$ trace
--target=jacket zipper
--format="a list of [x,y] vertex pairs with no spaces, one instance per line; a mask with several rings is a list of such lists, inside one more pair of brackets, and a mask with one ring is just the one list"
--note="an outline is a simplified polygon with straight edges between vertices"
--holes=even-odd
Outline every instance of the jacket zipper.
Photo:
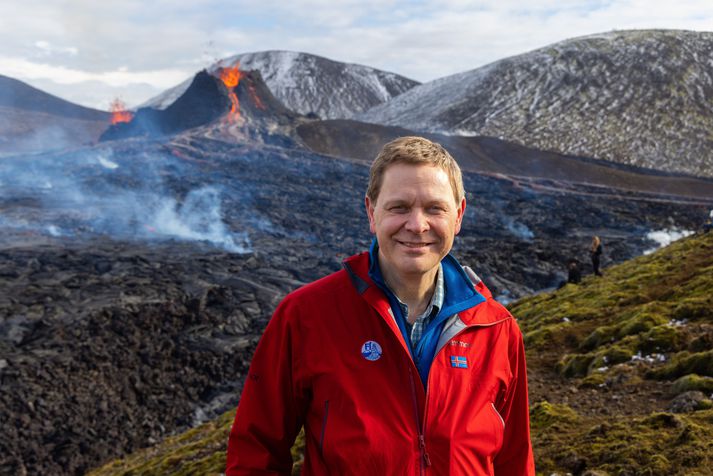
[[[413,367],[415,363],[411,354],[409,353],[410,360],[413,365],[409,365],[409,375],[412,393],[412,399],[414,406],[414,416],[417,429],[420,453],[421,453],[420,464],[420,473],[425,475],[425,468],[430,467],[432,463],[426,447],[425,438],[425,423],[427,420],[429,394],[431,386],[427,384],[426,389],[424,415],[423,421],[419,418],[418,411],[418,402],[415,382],[413,374]],[[469,329],[475,327],[487,327],[500,323],[512,317],[510,317],[486,324],[475,324],[467,326],[451,337],[448,343]],[[432,359],[435,359],[440,352],[447,344],[438,350]],[[395,319],[390,308],[389,312],[390,318]],[[326,411],[323,424],[323,428],[326,423]],[[325,404],[325,409],[328,408],[328,400]],[[428,380],[430,381],[430,371]],[[323,432],[322,439],[324,435],[324,427]]]
[[325,400],[324,407],[324,413],[321,432],[319,447],[320,454],[323,455],[323,448],[327,422],[328,418],[329,404],[329,400]]
[[[423,423],[418,425],[420,434],[419,435],[419,440],[422,445],[422,453],[424,456],[423,461],[427,463],[427,466],[432,465],[425,448],[425,437],[424,437],[429,405],[430,381],[431,372],[429,370],[429,375],[426,390],[426,396],[424,414]],[[486,324],[474,324],[468,325],[452,336],[436,353],[433,358],[433,362],[437,358],[438,354],[454,339],[470,329],[477,327],[487,327],[498,324],[506,320],[512,318],[510,317]],[[409,369],[414,397],[414,402],[416,402],[415,397],[415,387],[411,369]]]
[[409,365],[409,375],[412,393],[412,398],[414,406],[414,416],[418,434],[419,447],[420,453],[420,474],[425,474],[425,467],[431,467],[431,461],[426,449],[424,432],[422,427],[423,425],[419,417],[417,395],[415,382],[412,367]]

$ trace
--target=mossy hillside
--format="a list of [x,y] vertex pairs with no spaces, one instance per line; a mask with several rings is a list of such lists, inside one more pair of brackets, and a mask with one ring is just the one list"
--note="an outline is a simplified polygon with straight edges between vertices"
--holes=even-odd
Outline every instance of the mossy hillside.
[[531,410],[532,439],[535,450],[538,475],[563,474],[581,474],[587,470],[610,475],[708,475],[713,461],[713,409],[682,415],[655,413],[641,417],[593,417],[573,416],[574,411],[565,405],[556,405],[543,402],[533,406]]
[[560,290],[523,299],[510,307],[524,333],[529,356],[555,364],[562,375],[571,378],[584,378],[596,372],[604,372],[618,364],[636,365],[643,377],[673,380],[689,373],[713,377],[713,354],[710,350],[713,339],[713,233],[685,238],[655,253],[607,268],[604,277],[588,277],[579,285],[568,285]]
[[207,476],[214,475],[218,476],[225,471],[225,452],[228,436],[235,412],[231,410],[215,420],[199,426],[174,437],[170,437],[161,443],[153,447],[138,451],[122,459],[115,460],[103,466],[88,473],[87,476],[125,476],[194,475],[198,474]]
[[[155,446],[138,451],[122,459],[115,460],[88,473],[87,476],[187,476],[191,475],[216,476],[224,474],[226,463],[226,452],[229,432],[236,413],[233,409],[212,421],[170,438]],[[304,433],[300,432],[292,450],[294,464],[293,474],[299,474],[303,459]]]

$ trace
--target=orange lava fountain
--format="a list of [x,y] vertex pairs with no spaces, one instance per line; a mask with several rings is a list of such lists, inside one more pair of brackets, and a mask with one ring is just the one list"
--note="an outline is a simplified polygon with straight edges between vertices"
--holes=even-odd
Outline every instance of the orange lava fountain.
[[237,64],[233,67],[220,68],[218,71],[219,77],[228,89],[229,97],[231,101],[231,109],[228,115],[228,120],[237,120],[240,114],[239,109],[239,103],[236,95],[234,89],[238,85],[241,75],[239,68],[239,64]]
[[112,114],[111,119],[111,125],[123,122],[130,122],[133,118],[133,112],[127,111],[125,105],[121,100],[117,98],[110,105],[110,109]]

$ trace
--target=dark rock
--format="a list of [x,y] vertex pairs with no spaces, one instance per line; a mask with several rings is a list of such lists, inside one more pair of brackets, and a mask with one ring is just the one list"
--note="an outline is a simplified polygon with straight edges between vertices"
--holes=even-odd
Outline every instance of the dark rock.
[[[37,249],[15,249],[9,254],[0,254],[0,267],[31,268],[39,252],[47,265],[64,269],[54,280],[48,277],[41,290],[29,285],[33,274],[23,273],[24,279],[0,282],[18,301],[30,304],[44,293],[56,297],[44,306],[70,308],[70,313],[26,313],[27,317],[6,317],[11,310],[0,305],[0,349],[3,357],[0,361],[0,455],[0,474],[18,474],[24,469],[30,474],[82,474],[102,462],[158,441],[168,433],[185,429],[193,423],[190,416],[205,405],[207,419],[235,406],[240,390],[239,376],[246,374],[250,356],[275,304],[290,288],[266,284],[254,285],[260,278],[249,273],[240,255],[217,252],[196,254],[189,246],[177,245],[160,248],[141,248],[101,241],[80,249],[45,248]],[[97,256],[112,263],[100,277],[96,268]],[[82,288],[93,287],[91,299],[81,299]],[[202,285],[188,286],[184,280],[189,276]],[[219,330],[232,327],[232,335],[242,335],[239,340]],[[123,298],[116,299],[116,286],[124,290]],[[246,269],[235,276],[226,269]],[[66,294],[56,292],[60,287],[68,290]],[[144,280],[143,275],[154,276],[151,281]],[[66,286],[79,281],[82,286]],[[242,312],[249,309],[250,319]]]
[[687,391],[676,396],[671,402],[668,408],[672,413],[689,413],[704,408],[708,408],[712,405],[710,401],[702,391]]

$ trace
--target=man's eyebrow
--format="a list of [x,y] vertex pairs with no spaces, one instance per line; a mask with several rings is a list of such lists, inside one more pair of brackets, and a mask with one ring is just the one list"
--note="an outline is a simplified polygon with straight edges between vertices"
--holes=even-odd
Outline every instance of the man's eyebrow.
[[409,204],[409,201],[404,199],[393,199],[385,201],[384,206],[402,205],[406,205]]

